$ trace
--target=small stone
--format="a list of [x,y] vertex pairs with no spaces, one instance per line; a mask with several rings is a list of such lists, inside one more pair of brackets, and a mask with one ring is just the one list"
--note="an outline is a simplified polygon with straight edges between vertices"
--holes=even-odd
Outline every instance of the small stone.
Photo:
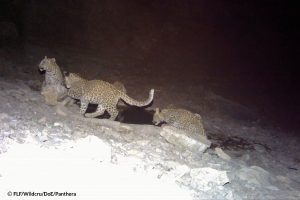
[[264,153],[266,150],[267,149],[263,146],[259,144],[254,144],[254,149],[259,152],[262,153]]
[[60,103],[58,103],[55,108],[55,111],[58,115],[66,117],[67,116],[68,116],[66,108]]
[[9,119],[10,118],[8,114],[4,113],[0,113],[0,121],[2,121],[4,119]]
[[46,123],[46,117],[43,117],[37,121],[40,123],[44,123],[42,124]]
[[229,179],[226,171],[220,171],[212,168],[206,167],[204,168],[199,168],[191,169],[190,174],[191,178],[192,178],[191,182],[191,186],[199,190],[203,191],[207,191],[213,188],[218,186],[222,186],[229,182]]
[[248,154],[244,154],[241,158],[241,160],[245,161],[249,161],[250,159],[250,155]]
[[143,146],[145,146],[149,144],[151,142],[148,140],[140,140],[135,142],[138,143],[136,144]]
[[45,135],[42,135],[38,137],[39,141],[42,142],[46,142],[48,139],[49,138]]
[[216,147],[215,149],[215,153],[221,158],[228,161],[232,158],[221,149],[222,148]]
[[43,129],[41,133],[40,131],[37,135],[37,137],[40,142],[44,142],[48,140],[48,130],[47,129]]
[[126,154],[140,158],[144,158],[145,157],[145,153],[140,151],[141,150],[134,149],[132,149],[126,152],[128,153]]
[[174,177],[179,178],[180,178],[184,175],[190,172],[190,168],[186,165],[178,165],[180,166],[176,166],[174,170],[171,172],[174,176]]
[[70,133],[72,131],[69,126],[65,124],[63,127],[66,132]]
[[161,153],[163,151],[161,149],[157,148],[154,150],[158,153]]
[[59,122],[55,122],[54,125],[54,127],[63,127],[63,124]]

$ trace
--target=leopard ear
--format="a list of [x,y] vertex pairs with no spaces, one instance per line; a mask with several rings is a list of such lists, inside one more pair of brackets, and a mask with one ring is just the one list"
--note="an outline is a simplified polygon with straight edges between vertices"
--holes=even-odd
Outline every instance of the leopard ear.
[[55,63],[56,61],[55,57],[54,59],[53,57],[51,60],[52,63]]
[[47,57],[46,55],[44,59],[47,59]]

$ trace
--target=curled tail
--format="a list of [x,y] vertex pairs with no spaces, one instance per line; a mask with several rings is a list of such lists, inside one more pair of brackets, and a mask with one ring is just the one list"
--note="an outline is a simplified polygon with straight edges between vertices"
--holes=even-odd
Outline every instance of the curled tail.
[[151,89],[149,93],[149,96],[147,100],[143,101],[138,101],[133,99],[124,93],[124,95],[122,95],[121,99],[126,103],[133,106],[142,107],[149,105],[153,100],[154,94],[154,89]]

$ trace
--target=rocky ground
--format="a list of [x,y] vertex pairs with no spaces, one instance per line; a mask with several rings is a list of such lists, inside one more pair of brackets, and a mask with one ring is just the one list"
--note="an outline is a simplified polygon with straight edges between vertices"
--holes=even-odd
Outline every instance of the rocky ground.
[[[71,199],[67,196],[62,196],[64,192],[77,194],[72,199],[236,199],[300,199],[300,153],[299,139],[278,129],[264,127],[255,113],[240,105],[225,99],[199,85],[191,86],[184,82],[169,84],[169,80],[158,77],[154,83],[153,77],[141,79],[133,70],[125,69],[120,66],[111,67],[108,61],[69,50],[57,51],[30,45],[21,50],[1,49],[0,54],[0,193],[0,199],[17,199],[17,192],[34,192],[38,195],[43,192],[53,192],[62,199]],[[58,62],[64,69],[88,74],[82,65],[99,66],[96,73],[90,72],[91,78],[102,77],[108,81],[120,81],[124,83],[129,94],[140,99],[146,98],[149,88],[158,89],[153,106],[144,111],[140,110],[123,110],[117,123],[102,119],[87,120],[78,114],[79,108],[76,104],[67,107],[47,105],[39,91],[44,77],[37,71],[37,65],[44,55],[56,57]],[[172,103],[189,109],[202,115],[211,147],[204,152],[190,147],[196,143],[199,147],[207,148],[206,144],[197,141],[171,142],[165,138],[166,132],[173,134],[172,130],[151,125],[151,116],[155,107],[163,107]],[[22,199],[35,198],[31,196]],[[12,197],[8,196],[11,191]]]

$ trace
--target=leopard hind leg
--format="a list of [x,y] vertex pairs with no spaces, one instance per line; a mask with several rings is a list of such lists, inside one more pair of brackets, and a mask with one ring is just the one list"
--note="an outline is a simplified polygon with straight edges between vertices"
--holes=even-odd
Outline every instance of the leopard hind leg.
[[110,106],[106,109],[109,114],[110,114],[110,118],[109,119],[114,121],[118,115],[119,111],[117,109],[115,104],[114,106]]
[[87,113],[86,112],[85,117],[92,118],[99,116],[104,114],[105,108],[100,104],[98,104],[96,111],[92,113]]

